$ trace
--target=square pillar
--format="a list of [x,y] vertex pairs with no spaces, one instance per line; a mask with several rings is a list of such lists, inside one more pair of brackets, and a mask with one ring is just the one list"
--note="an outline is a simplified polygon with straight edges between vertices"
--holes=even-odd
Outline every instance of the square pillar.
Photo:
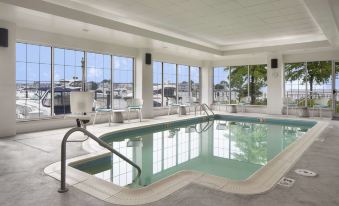
[[207,61],[204,61],[201,68],[201,103],[206,103],[204,104],[211,105],[213,102],[213,67],[211,66],[211,62]]
[[[282,114],[284,90],[284,67],[283,58],[281,54],[273,53],[271,53],[267,55],[267,113],[270,114]],[[278,68],[272,68],[271,65],[271,59],[278,59]]]
[[8,29],[8,47],[0,47],[0,100],[1,98],[0,107],[0,137],[14,136],[16,133],[16,25],[13,23],[0,20],[0,28],[4,28]]
[[145,54],[148,53],[146,49],[140,49],[136,58],[135,79],[135,98],[138,98],[143,99],[143,117],[146,118],[153,118],[153,69],[152,64],[148,65],[145,62]]

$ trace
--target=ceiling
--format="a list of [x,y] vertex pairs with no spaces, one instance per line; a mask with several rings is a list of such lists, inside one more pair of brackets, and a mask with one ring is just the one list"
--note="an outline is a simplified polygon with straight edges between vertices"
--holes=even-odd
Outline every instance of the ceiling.
[[164,29],[217,46],[224,46],[257,42],[267,42],[272,41],[298,39],[312,35],[318,38],[325,38],[321,31],[308,13],[301,1],[297,0],[139,0],[135,1],[117,0],[46,0],[55,3],[75,9],[80,8],[86,12],[93,12],[99,10],[111,14],[113,19],[134,23],[141,23]]
[[[142,48],[165,49],[174,53],[179,52],[199,56],[209,54],[209,57],[218,56],[225,56],[234,54],[260,52],[279,50],[291,50],[303,48],[311,48],[339,47],[339,29],[338,25],[339,19],[339,0],[189,0],[37,0],[31,1],[9,0],[0,0],[3,4],[0,8],[0,19],[14,20],[21,27],[71,35],[92,39],[100,39],[101,41]],[[84,28],[90,32],[83,33]]]

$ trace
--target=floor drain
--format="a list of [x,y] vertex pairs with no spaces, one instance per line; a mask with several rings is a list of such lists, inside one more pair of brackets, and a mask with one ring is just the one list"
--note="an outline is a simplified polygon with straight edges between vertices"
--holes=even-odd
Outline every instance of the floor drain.
[[283,177],[278,183],[280,185],[286,187],[292,187],[295,181],[294,179],[288,178],[287,177]]
[[313,177],[317,176],[317,173],[314,172],[309,170],[303,169],[296,169],[295,172],[296,173],[299,175],[305,176],[308,177]]

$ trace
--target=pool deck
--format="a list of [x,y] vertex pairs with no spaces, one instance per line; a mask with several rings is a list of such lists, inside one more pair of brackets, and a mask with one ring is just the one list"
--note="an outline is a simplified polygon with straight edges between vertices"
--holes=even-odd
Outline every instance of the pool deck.
[[[339,205],[339,180],[338,176],[339,166],[339,139],[338,135],[339,131],[339,122],[329,120],[330,124],[322,134],[320,140],[315,141],[299,160],[293,168],[285,176],[294,178],[296,181],[293,187],[289,188],[278,186],[263,194],[257,195],[238,195],[226,193],[204,186],[192,183],[187,185],[178,191],[150,205],[273,205],[317,205]],[[43,169],[52,163],[60,160],[60,143],[63,136],[67,129],[60,129],[49,131],[18,135],[14,137],[0,140],[0,201],[1,205],[112,205],[88,195],[73,187],[71,187],[69,192],[65,194],[60,194],[56,192],[60,182],[43,174]],[[82,148],[82,144],[72,143],[68,145],[68,156],[69,158],[87,154]],[[309,178],[298,176],[292,171],[296,168],[306,168],[316,172],[320,175],[314,178]],[[159,121],[178,118],[176,114],[170,117],[166,116],[156,118],[153,120],[146,120],[142,124],[146,124],[148,122]],[[109,126],[108,124],[101,124],[89,129],[100,130]],[[268,115],[250,114],[243,114],[247,116],[254,116],[273,117]],[[131,121],[131,123],[122,125],[125,126],[132,124],[141,124],[136,121]],[[80,135],[74,135],[75,138]]]

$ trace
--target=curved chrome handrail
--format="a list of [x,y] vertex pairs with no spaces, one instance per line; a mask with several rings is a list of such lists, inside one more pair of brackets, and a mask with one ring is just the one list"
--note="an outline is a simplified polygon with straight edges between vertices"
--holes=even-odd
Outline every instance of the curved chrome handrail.
[[139,178],[141,174],[141,170],[139,166],[123,155],[114,149],[109,145],[91,133],[85,129],[80,127],[76,127],[71,129],[65,134],[61,144],[61,186],[58,192],[63,193],[67,192],[68,190],[66,187],[66,143],[69,142],[81,142],[85,140],[75,141],[67,141],[67,140],[71,134],[78,131],[81,132],[98,143],[101,146],[107,149],[114,154],[118,156],[137,169],[138,173],[138,175],[134,178],[133,182],[134,182]]

